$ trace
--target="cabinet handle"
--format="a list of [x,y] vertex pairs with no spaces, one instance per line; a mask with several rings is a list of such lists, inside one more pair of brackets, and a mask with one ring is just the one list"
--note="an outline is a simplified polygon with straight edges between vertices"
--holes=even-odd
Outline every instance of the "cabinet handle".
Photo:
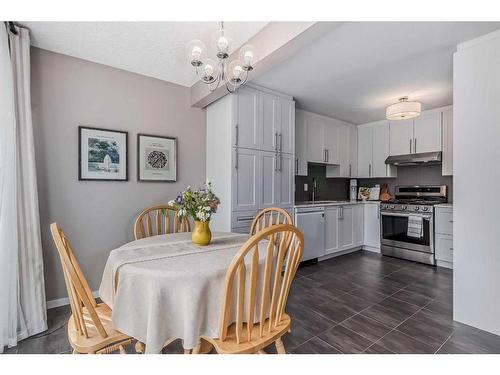
[[453,251],[453,247],[450,247],[449,249],[452,253]]
[[329,162],[329,151],[327,148],[326,153],[326,161]]
[[239,126],[237,123],[235,126],[235,145],[238,146],[239,140]]
[[410,155],[412,152],[412,140],[410,137],[409,141]]
[[279,172],[282,172],[282,164],[283,160],[282,153],[280,153],[279,156]]
[[251,221],[255,218],[253,217],[238,217],[237,220],[238,222],[245,221]]
[[349,164],[349,175],[351,178],[352,175],[351,164]]
[[299,160],[299,158],[296,158],[295,161],[295,174],[298,174]]
[[278,132],[275,132],[275,151],[278,152]]
[[339,220],[343,220],[343,207],[338,208],[340,209],[339,212]]
[[448,221],[451,223],[453,223],[453,220]]
[[371,164],[369,164],[369,177],[371,177]]
[[415,137],[414,142],[414,153],[418,152],[417,151],[417,140]]
[[283,140],[282,136],[282,133],[280,133],[279,136],[279,151],[282,152],[282,138]]
[[377,217],[379,220],[380,216],[380,205],[378,205],[377,212]]
[[236,148],[235,153],[235,169],[238,169],[238,151]]

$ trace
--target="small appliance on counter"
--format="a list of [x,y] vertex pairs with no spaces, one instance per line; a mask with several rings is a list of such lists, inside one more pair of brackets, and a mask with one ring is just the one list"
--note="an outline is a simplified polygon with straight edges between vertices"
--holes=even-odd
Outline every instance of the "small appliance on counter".
[[350,182],[350,192],[349,197],[350,195],[350,201],[356,201],[357,199],[357,179],[351,179]]

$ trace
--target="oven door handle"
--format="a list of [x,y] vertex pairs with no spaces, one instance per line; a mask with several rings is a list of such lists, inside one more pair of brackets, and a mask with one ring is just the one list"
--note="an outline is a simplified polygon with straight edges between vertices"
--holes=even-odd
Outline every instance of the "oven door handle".
[[424,219],[426,220],[430,220],[432,219],[432,215],[411,214],[393,213],[385,212],[381,212],[382,217],[383,216],[400,217],[420,216]]

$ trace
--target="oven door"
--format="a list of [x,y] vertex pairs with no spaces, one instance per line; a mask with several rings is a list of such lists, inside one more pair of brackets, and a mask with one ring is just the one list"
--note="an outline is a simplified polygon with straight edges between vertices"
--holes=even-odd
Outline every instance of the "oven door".
[[428,215],[424,214],[414,216],[421,216],[423,219],[423,236],[419,238],[412,237],[407,235],[408,225],[408,218],[412,215],[405,213],[381,212],[381,243],[384,245],[396,247],[423,252],[434,253],[433,218],[432,214]]

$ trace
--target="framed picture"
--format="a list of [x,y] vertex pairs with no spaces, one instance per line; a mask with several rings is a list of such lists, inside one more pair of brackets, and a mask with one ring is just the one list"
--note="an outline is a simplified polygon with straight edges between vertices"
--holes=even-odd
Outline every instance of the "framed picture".
[[138,134],[137,143],[137,153],[138,157],[137,162],[137,175],[138,181],[152,181],[175,182],[177,177],[177,138],[150,135],[144,134]]
[[112,130],[79,126],[79,180],[125,181],[128,180],[127,150],[128,140],[128,132]]

